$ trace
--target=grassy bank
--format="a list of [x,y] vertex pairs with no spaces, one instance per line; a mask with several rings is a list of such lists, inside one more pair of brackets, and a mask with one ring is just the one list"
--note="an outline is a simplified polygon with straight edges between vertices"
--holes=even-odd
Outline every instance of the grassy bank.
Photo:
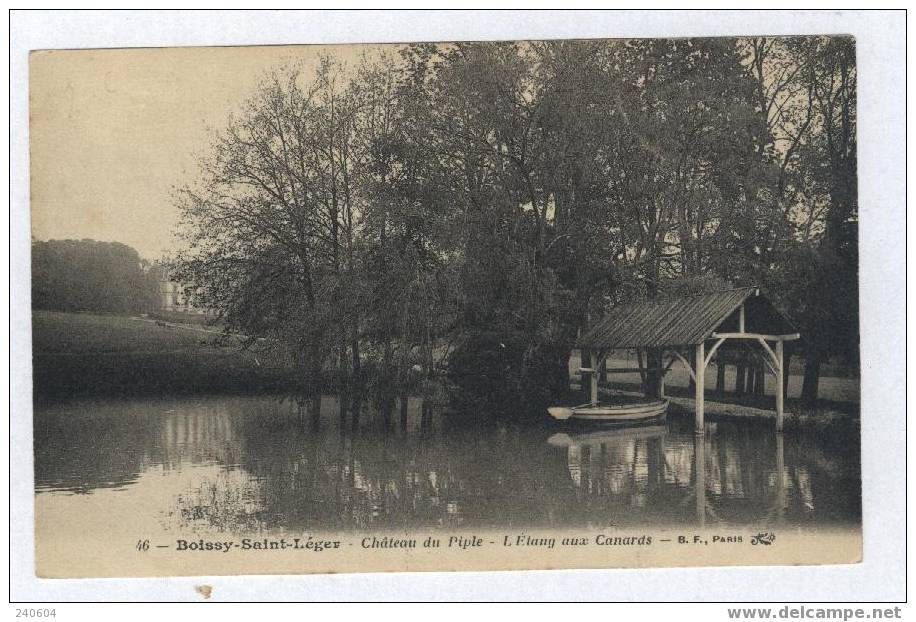
[[98,395],[132,395],[185,394],[209,392],[240,393],[277,391],[289,385],[289,371],[263,353],[238,351],[238,342],[228,341],[215,330],[202,327],[167,325],[162,322],[112,315],[75,314],[37,311],[33,313],[33,362],[35,394],[37,399]]

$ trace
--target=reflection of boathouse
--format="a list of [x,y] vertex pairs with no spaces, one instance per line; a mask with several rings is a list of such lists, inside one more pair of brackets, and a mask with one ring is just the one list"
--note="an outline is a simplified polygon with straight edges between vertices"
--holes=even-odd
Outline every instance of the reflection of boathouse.
[[653,505],[664,510],[672,522],[679,522],[692,513],[696,524],[703,526],[708,521],[739,522],[756,517],[765,524],[781,520],[787,509],[788,490],[792,489],[801,513],[813,509],[813,492],[807,470],[788,471],[785,466],[785,440],[781,434],[763,437],[772,440],[772,461],[767,461],[765,455],[750,459],[751,452],[738,450],[733,441],[717,437],[714,431],[706,435],[686,435],[670,438],[664,425],[642,428],[614,429],[575,434],[559,433],[547,440],[551,445],[565,448],[570,479],[576,488],[580,503],[590,504],[603,499],[599,506],[613,512]]

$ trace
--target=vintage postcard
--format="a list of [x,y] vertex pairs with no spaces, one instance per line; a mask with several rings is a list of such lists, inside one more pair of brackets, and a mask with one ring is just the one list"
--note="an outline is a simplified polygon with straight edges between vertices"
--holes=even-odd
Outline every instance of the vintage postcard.
[[858,563],[862,558],[859,359],[856,41],[840,36],[518,41],[371,45],[38,50],[29,59],[36,574],[42,578]]

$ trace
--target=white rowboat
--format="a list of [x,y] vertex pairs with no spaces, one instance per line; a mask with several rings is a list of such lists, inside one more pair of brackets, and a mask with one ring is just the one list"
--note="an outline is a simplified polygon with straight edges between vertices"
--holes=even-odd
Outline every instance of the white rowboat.
[[654,400],[614,404],[593,404],[589,403],[577,406],[569,407],[556,406],[548,408],[549,414],[557,420],[577,420],[593,422],[610,422],[633,423],[644,422],[664,419],[669,404],[668,400]]

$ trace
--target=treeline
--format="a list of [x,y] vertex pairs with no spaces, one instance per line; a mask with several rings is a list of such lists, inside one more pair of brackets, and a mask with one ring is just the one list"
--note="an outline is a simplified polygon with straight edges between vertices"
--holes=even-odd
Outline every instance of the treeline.
[[615,303],[710,287],[756,285],[763,287],[798,325],[805,338],[807,396],[816,395],[819,362],[834,354],[854,359],[858,352],[855,48],[849,37],[419,44],[365,59],[353,68],[326,57],[313,78],[286,66],[271,74],[216,139],[201,176],[178,190],[187,247],[176,263],[181,280],[201,286],[205,305],[220,310],[231,331],[268,337],[299,366],[304,385],[312,385],[329,363],[355,378],[368,376],[379,386],[401,391],[415,376],[445,365],[457,385],[507,401],[550,399],[567,388],[567,361],[577,332]]
[[144,263],[135,249],[120,243],[83,240],[32,241],[32,305],[34,309],[74,312],[136,313],[154,310],[158,303],[158,282],[154,275],[143,269]]

